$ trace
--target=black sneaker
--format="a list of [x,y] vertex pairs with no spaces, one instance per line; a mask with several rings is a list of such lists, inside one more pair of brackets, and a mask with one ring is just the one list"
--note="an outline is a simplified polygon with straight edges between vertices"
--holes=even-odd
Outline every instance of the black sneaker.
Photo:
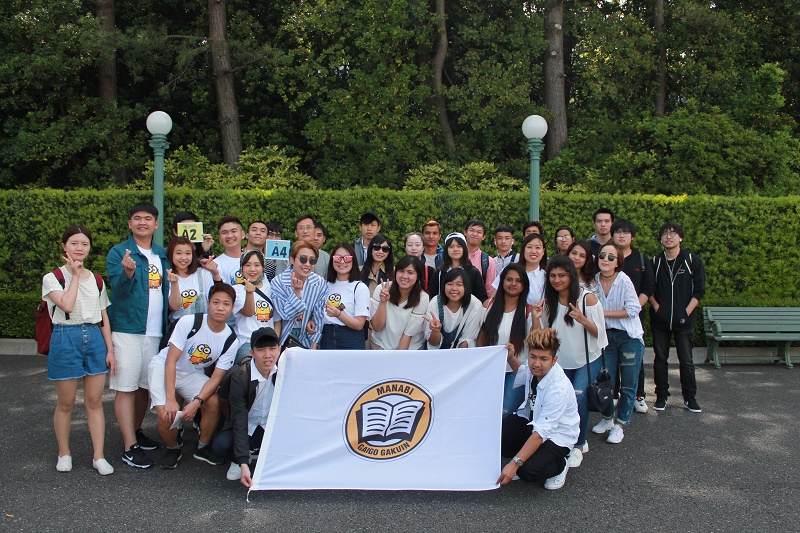
[[684,408],[693,413],[700,413],[702,412],[701,408],[695,399],[692,399],[684,401]]
[[653,408],[657,411],[663,411],[665,410],[667,401],[666,398],[658,398],[654,404]]
[[130,448],[122,454],[122,461],[133,467],[145,469],[151,467],[153,464],[147,455],[138,444],[134,444]]
[[173,449],[167,448],[165,455],[161,459],[159,464],[162,469],[172,469],[176,468],[178,461],[182,458],[182,454],[180,448]]
[[183,433],[184,435],[184,430],[181,426],[178,430],[176,440],[177,438],[177,447],[182,448],[184,444]]
[[137,443],[142,450],[152,451],[159,448],[159,444],[152,439],[146,436],[141,429],[136,430],[135,434],[137,441]]
[[195,452],[193,456],[196,459],[207,463],[216,466],[222,464],[223,461],[214,454],[209,445],[202,448],[198,448]]

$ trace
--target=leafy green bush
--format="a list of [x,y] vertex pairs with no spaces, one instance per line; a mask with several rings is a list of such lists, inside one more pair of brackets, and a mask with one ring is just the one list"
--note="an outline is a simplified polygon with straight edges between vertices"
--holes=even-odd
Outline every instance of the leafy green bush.
[[527,184],[519,180],[503,174],[493,163],[483,162],[472,162],[459,167],[455,162],[440,161],[436,163],[423,165],[409,171],[403,189],[424,191],[431,190],[467,191],[474,190],[503,192],[504,191],[520,191],[527,190]]
[[[591,213],[600,206],[610,207],[619,217],[633,220],[639,231],[633,243],[650,257],[661,249],[656,231],[665,220],[675,220],[686,228],[685,247],[700,255],[706,264],[708,292],[701,305],[800,305],[800,301],[794,295],[800,293],[800,244],[800,197],[767,198],[759,197],[736,198],[700,196],[601,195],[549,192],[541,196],[541,211],[549,252],[554,251],[552,230],[563,223],[572,226],[579,237],[593,235]],[[517,243],[522,242],[520,231],[527,217],[528,195],[524,192],[499,193],[482,191],[447,192],[358,189],[347,191],[233,190],[211,191],[177,188],[166,191],[166,221],[180,210],[189,209],[199,214],[212,234],[216,233],[216,221],[225,214],[237,215],[246,223],[257,219],[282,223],[287,237],[298,214],[314,212],[327,227],[331,235],[327,248],[342,240],[351,242],[359,235],[358,222],[361,213],[369,209],[380,215],[384,231],[399,252],[405,232],[419,229],[431,217],[441,222],[444,232],[463,230],[465,221],[480,216],[491,229],[504,222],[518,228]],[[71,223],[83,223],[93,231],[94,251],[86,262],[89,268],[105,275],[105,253],[127,237],[128,208],[135,203],[152,199],[149,191],[63,191],[47,189],[22,191],[0,191],[0,210],[4,215],[0,246],[0,291],[13,294],[38,293],[42,275],[62,262],[58,243],[62,232]],[[8,305],[21,324],[33,315]],[[4,337],[27,326],[5,327],[0,332]],[[484,249],[494,250],[489,238]]]

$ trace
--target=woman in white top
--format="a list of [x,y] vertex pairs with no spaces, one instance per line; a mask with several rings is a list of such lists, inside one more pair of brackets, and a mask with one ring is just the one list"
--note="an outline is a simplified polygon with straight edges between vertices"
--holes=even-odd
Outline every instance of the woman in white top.
[[[524,269],[529,280],[530,289],[527,296],[527,303],[532,305],[540,301],[544,295],[545,273],[543,267],[547,262],[547,255],[545,242],[542,236],[538,233],[531,233],[524,239],[522,244],[518,262]],[[494,290],[498,289],[500,281],[498,276],[493,283]],[[528,364],[525,360],[522,364]]]
[[599,296],[599,288],[594,277],[597,271],[597,266],[596,259],[592,253],[591,245],[585,240],[579,240],[570,245],[567,252],[567,256],[572,260],[578,274],[580,288],[589,291],[598,298]]
[[420,348],[424,341],[423,317],[429,304],[428,294],[421,287],[422,270],[423,266],[419,259],[411,256],[405,256],[397,264],[394,271],[394,281],[383,283],[377,287],[372,295],[370,309],[373,334],[368,346],[372,349],[397,350],[415,350]]
[[194,244],[186,237],[176,236],[171,239],[167,248],[167,257],[172,268],[167,271],[167,278],[170,283],[169,305],[170,311],[169,319],[170,323],[188,314],[205,313],[207,306],[207,295],[212,285],[222,281],[216,263],[210,259],[203,259],[202,264],[203,269],[198,269],[198,260]]
[[[576,444],[568,459],[570,468],[580,466],[583,452],[589,451],[586,441],[589,416],[587,394],[590,383],[594,381],[600,369],[600,356],[607,343],[602,305],[594,295],[579,287],[578,275],[573,262],[569,257],[559,254],[548,261],[544,300],[533,307],[534,329],[549,327],[556,331],[560,344],[557,355],[559,363],[575,389],[581,423],[579,436]],[[587,358],[589,362],[587,373]]]
[[630,278],[621,270],[623,257],[621,250],[613,242],[601,246],[598,253],[599,272],[596,277],[600,291],[600,298],[604,311],[608,344],[605,350],[606,366],[613,381],[619,369],[620,383],[620,398],[616,408],[616,425],[613,420],[615,407],[611,402],[603,413],[604,419],[593,428],[593,432],[600,434],[610,431],[606,442],[617,444],[624,438],[623,428],[628,426],[635,401],[640,369],[645,347],[643,337],[643,329],[638,315],[641,310],[638,294]]
[[459,267],[447,272],[443,278],[444,290],[430,301],[427,310],[427,314],[424,318],[425,322],[425,336],[429,350],[474,347],[477,339],[484,314],[480,300],[471,294],[470,281],[465,271]]
[[[521,362],[527,363],[527,351],[525,340],[532,326],[527,299],[531,282],[523,267],[517,263],[511,263],[498,276],[499,284],[493,299],[489,303],[484,322],[477,340],[477,346],[505,345],[511,357],[516,357]],[[507,362],[505,377],[502,417],[515,413],[524,400],[524,388],[514,388],[515,373]]]
[[370,309],[370,294],[367,285],[361,281],[355,257],[355,251],[352,244],[341,242],[333,249],[330,262],[328,266],[324,324],[320,345],[320,349],[342,349],[365,350],[363,330]]
[[59,450],[56,468],[60,473],[73,470],[69,439],[73,409],[80,380],[84,385],[84,402],[93,449],[93,467],[102,475],[112,474],[115,470],[104,458],[105,419],[102,404],[102,396],[107,372],[116,373],[116,364],[106,308],[110,305],[105,286],[101,277],[84,268],[83,263],[91,249],[91,234],[85,226],[73,225],[64,232],[61,243],[65,265],[43,277],[42,297],[52,318],[53,328],[48,359],[48,378],[56,383],[57,403],[53,423]]
[[233,312],[235,317],[238,340],[240,345],[236,359],[237,364],[245,356],[249,354],[251,346],[251,335],[261,327],[272,327],[280,336],[281,326],[281,320],[276,315],[276,308],[272,297],[270,284],[265,276],[264,257],[259,250],[249,250],[241,257],[241,270],[244,282],[233,287],[236,293]]

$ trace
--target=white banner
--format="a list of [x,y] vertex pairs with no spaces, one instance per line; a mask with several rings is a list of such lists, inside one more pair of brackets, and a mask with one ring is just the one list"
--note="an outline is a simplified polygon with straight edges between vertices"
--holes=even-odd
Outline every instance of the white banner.
[[253,477],[255,490],[316,489],[431,490],[493,490],[500,473],[501,414],[506,353],[505,346],[494,347],[427,351],[332,351],[289,349],[282,355],[272,404],[260,454]]

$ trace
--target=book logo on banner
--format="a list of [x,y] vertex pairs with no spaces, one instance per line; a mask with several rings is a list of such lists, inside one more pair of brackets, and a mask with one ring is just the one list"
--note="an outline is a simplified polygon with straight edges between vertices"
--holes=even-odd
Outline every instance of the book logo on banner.
[[351,452],[362,458],[379,461],[396,459],[413,451],[425,439],[431,427],[433,400],[431,395],[416,383],[403,380],[387,380],[372,385],[360,394],[351,405],[345,418],[344,431],[345,442]]

